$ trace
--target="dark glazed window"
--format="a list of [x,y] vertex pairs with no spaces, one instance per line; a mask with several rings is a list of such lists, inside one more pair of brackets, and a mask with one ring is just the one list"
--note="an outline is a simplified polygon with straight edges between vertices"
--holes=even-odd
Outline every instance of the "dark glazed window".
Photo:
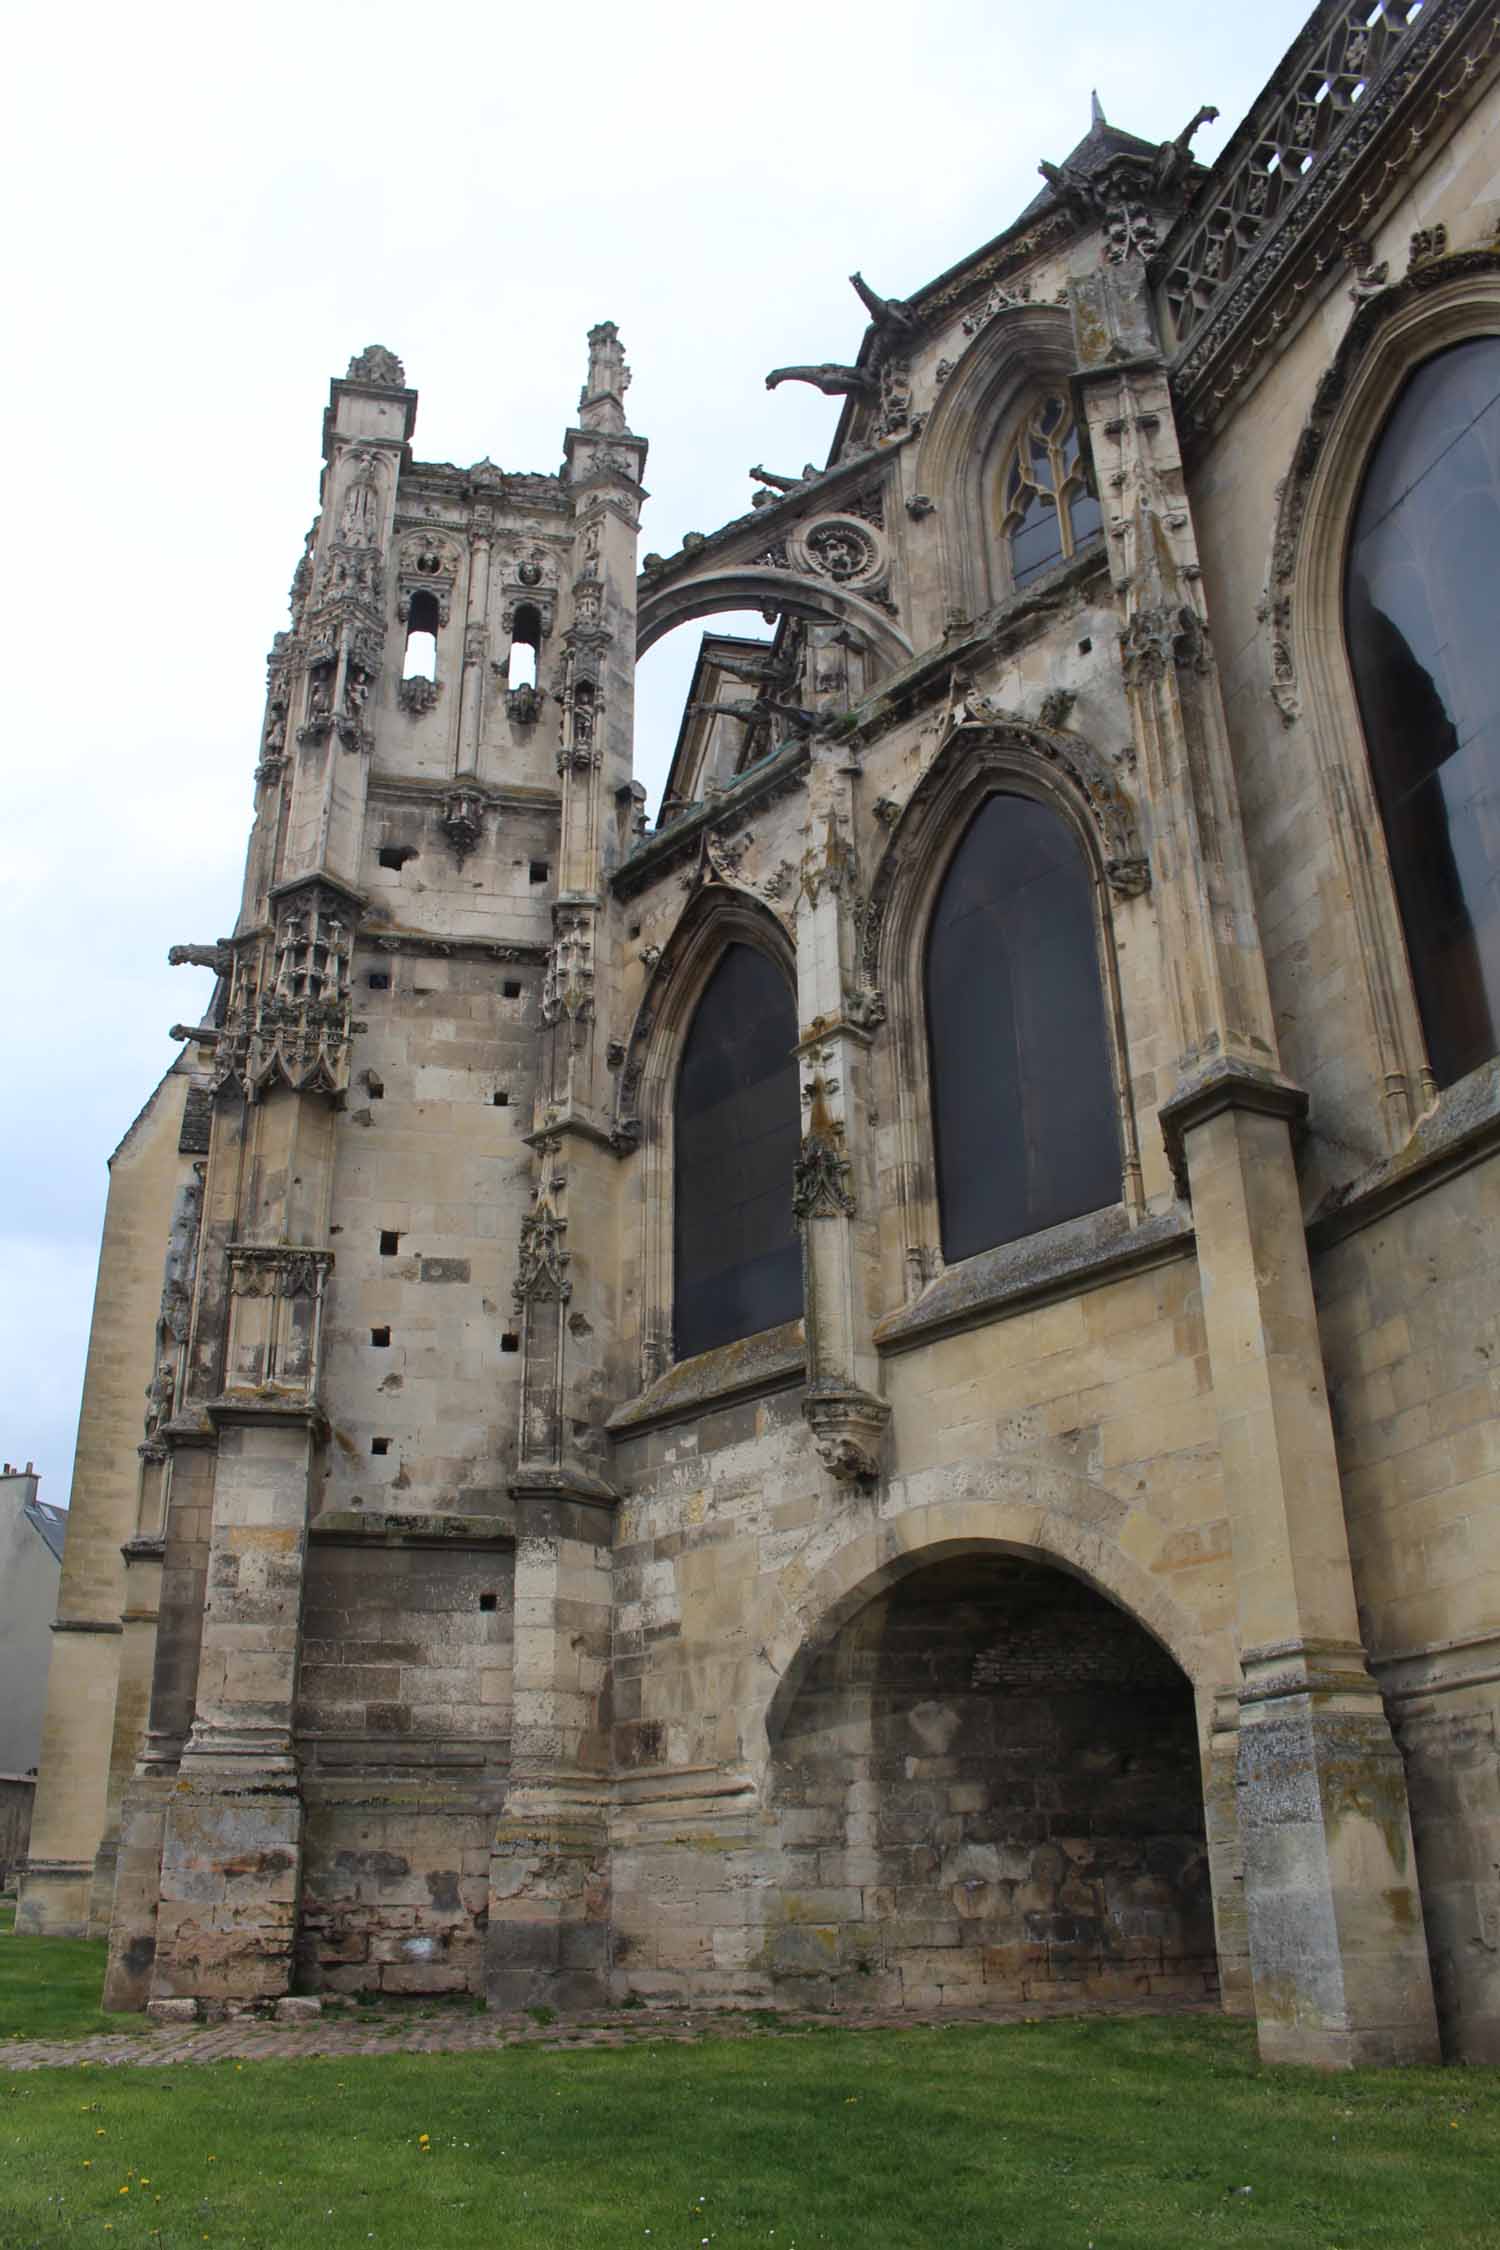
[[959,845],[941,887],[927,945],[926,986],[938,1190],[944,1257],[949,1263],[1120,1200],[1121,1160],[1096,937],[1091,876],[1082,851],[1060,814],[1026,797],[996,793],[980,808]]
[[1058,394],[1036,402],[1010,452],[1004,474],[1003,527],[1010,546],[1013,585],[1018,588],[1062,558],[1073,556],[1103,525],[1098,501],[1087,490],[1078,435],[1067,401]]
[[1352,667],[1430,1061],[1440,1086],[1452,1082],[1500,1050],[1500,626],[1495,612],[1500,570],[1500,338],[1483,338],[1448,349],[1415,370],[1388,419],[1365,478],[1353,530],[1345,584],[1345,621]]
[[708,982],[688,1032],[675,1095],[675,1356],[686,1358],[798,1317],[802,1311],[801,1252],[792,1211],[793,1172],[800,1142],[798,1077],[793,1052],[798,1037],[794,1000],[785,978],[769,957],[744,944],[731,944]]

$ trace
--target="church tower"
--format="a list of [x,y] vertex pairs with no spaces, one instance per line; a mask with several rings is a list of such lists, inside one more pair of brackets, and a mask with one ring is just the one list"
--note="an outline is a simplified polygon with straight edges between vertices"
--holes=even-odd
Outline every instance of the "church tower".
[[[608,1071],[597,1023],[619,949],[606,894],[637,814],[630,781],[636,538],[645,447],[625,426],[627,370],[613,323],[593,329],[578,418],[557,477],[419,464],[410,452],[418,402],[392,352],[370,346],[329,390],[320,510],[293,582],[291,626],[273,645],[241,911],[227,945],[178,951],[220,970],[211,1022],[187,1031],[213,1101],[190,1327],[159,1376],[140,1518],[164,1543],[158,1659],[144,1754],[123,1813],[112,2004],[214,1991],[231,2003],[289,1989],[298,1902],[393,1777],[407,1855],[413,1816],[431,1825],[445,1889],[466,1883],[479,1927],[502,1759],[548,1804],[591,1754],[584,1714],[558,1729],[547,1650],[572,1547],[607,1502],[595,1425],[613,1309],[607,1216]],[[513,1575],[525,1580],[511,1736]],[[430,1934],[412,1955],[426,1990],[433,1982]],[[516,1507],[536,1512],[513,1562]],[[299,1775],[298,1724],[320,1740]]]

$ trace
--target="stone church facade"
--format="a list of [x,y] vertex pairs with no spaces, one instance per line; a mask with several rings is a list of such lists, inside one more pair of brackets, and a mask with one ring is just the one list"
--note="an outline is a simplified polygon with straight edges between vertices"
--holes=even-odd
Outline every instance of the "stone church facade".
[[[321,504],[271,656],[244,895],[231,938],[179,951],[217,971],[213,1005],[115,1157],[22,1927],[110,1932],[109,2006],[238,2008],[296,1993],[475,1991],[500,2006],[652,1999],[928,2006],[1051,1992],[1212,1997],[1255,2018],[1267,2057],[1327,2063],[1500,2056],[1500,1278],[1500,710],[1491,619],[1500,542],[1500,10],[1468,0],[1321,5],[1211,170],[1103,119],[999,237],[903,301],[856,281],[871,318],[857,361],[774,370],[845,400],[828,466],[759,480],[755,506],[670,556],[636,554],[646,442],[629,429],[622,345],[603,323],[557,477],[421,462],[401,363],[372,346],[330,387]],[[656,828],[631,765],[636,654],[683,621],[753,610],[766,634],[706,633]]]

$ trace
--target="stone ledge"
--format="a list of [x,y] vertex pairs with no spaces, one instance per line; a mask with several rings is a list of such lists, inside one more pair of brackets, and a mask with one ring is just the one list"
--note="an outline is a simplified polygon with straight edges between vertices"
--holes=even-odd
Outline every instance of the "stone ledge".
[[1316,1255],[1425,1194],[1443,1181],[1471,1168],[1500,1146],[1500,1061],[1491,1061],[1443,1092],[1431,1114],[1415,1127],[1403,1149],[1373,1165],[1344,1186],[1329,1191],[1307,1224],[1309,1250]]
[[803,1323],[799,1319],[679,1362],[639,1396],[613,1411],[604,1427],[614,1439],[638,1435],[657,1427],[696,1416],[717,1407],[792,1387],[805,1380],[807,1356]]
[[876,1347],[886,1355],[912,1350],[940,1337],[1009,1317],[1066,1296],[1072,1296],[1191,1253],[1196,1241],[1190,1220],[1175,1210],[1132,1226],[1123,1205],[1111,1207],[979,1254],[944,1271],[913,1304],[879,1322],[875,1330]]
[[514,1544],[515,1534],[513,1512],[501,1517],[451,1513],[389,1512],[358,1507],[325,1511],[310,1522],[308,1534],[312,1541],[366,1546],[404,1548],[425,1546]]

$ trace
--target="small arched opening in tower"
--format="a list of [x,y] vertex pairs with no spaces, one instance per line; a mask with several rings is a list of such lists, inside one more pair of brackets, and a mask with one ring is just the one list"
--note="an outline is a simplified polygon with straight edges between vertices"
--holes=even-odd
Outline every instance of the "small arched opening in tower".
[[402,678],[435,681],[437,664],[437,633],[441,621],[436,597],[430,591],[420,590],[411,595]]
[[541,618],[538,610],[532,604],[524,604],[515,612],[508,666],[507,687],[512,691],[521,688],[535,689],[538,684],[538,667],[541,636]]

